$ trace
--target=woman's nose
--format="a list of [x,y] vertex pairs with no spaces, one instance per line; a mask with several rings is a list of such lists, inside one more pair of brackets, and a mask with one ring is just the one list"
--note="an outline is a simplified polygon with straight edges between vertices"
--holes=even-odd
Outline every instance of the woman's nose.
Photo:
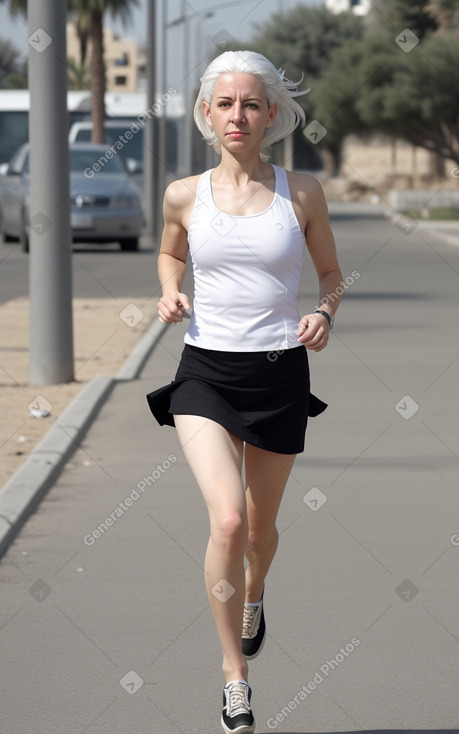
[[242,105],[238,103],[235,103],[233,110],[232,118],[231,118],[233,122],[239,122],[243,120],[245,115],[244,110]]

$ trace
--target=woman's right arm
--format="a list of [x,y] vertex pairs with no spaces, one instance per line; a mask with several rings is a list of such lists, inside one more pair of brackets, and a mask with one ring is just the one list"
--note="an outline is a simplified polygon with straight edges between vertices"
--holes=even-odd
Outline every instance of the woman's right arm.
[[183,310],[187,310],[191,307],[188,298],[181,290],[185,274],[188,251],[187,232],[183,225],[185,213],[191,202],[192,191],[181,181],[176,181],[167,188],[164,198],[163,212],[164,222],[160,252],[158,258],[158,274],[162,289],[162,296],[158,304],[158,312],[160,320],[166,323],[177,323],[183,321]]

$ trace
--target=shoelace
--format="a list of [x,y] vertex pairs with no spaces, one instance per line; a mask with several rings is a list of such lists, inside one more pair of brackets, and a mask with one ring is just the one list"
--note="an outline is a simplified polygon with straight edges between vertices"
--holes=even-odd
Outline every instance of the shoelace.
[[240,683],[235,683],[230,685],[230,687],[225,689],[227,705],[227,716],[232,717],[239,714],[250,713],[250,706],[248,700],[248,686]]
[[253,626],[255,619],[257,613],[259,608],[259,604],[257,607],[248,608],[244,606],[243,619],[243,625],[242,638],[251,638],[253,631]]

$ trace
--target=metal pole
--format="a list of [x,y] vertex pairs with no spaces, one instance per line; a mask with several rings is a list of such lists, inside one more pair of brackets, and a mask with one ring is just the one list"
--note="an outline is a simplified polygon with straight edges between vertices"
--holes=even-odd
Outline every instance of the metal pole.
[[[166,177],[167,175],[167,130],[166,105],[161,105],[159,121],[159,144],[158,148],[159,182],[159,187],[158,196],[160,201],[162,201],[167,183]],[[167,56],[168,50],[167,45],[167,0],[162,0],[162,33],[161,56],[161,94],[164,95],[167,89]],[[162,227],[162,215],[161,213],[157,225]]]
[[37,385],[56,384],[73,380],[72,275],[69,188],[69,165],[66,84],[66,23],[67,15],[66,0],[28,0],[29,41],[30,135],[30,316],[30,384]]
[[184,2],[182,2],[182,9],[184,21],[184,46],[183,50],[184,58],[184,105],[185,109],[184,126],[184,143],[185,155],[184,159],[185,175],[189,177],[192,173],[192,124],[190,92],[191,70],[192,67],[190,53],[190,19],[186,12],[186,7]]
[[293,133],[291,133],[283,139],[283,167],[289,170],[294,171],[294,140]]
[[147,112],[145,124],[144,147],[144,197],[146,224],[146,234],[153,239],[153,250],[157,244],[157,222],[159,217],[158,194],[158,171],[157,158],[155,154],[155,117],[152,113],[156,98],[156,0],[149,0],[148,9],[147,78]]

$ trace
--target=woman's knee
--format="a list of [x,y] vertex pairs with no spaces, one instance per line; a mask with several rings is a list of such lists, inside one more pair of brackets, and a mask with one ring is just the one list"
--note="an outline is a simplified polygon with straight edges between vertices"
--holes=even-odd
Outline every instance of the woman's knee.
[[274,545],[277,547],[279,535],[276,526],[262,527],[258,526],[249,528],[248,537],[248,545],[254,554],[258,555],[262,554],[268,547],[272,547]]
[[221,550],[229,552],[236,551],[243,552],[247,544],[248,534],[247,520],[244,514],[235,509],[226,511],[211,521],[211,538],[213,543],[219,546]]

